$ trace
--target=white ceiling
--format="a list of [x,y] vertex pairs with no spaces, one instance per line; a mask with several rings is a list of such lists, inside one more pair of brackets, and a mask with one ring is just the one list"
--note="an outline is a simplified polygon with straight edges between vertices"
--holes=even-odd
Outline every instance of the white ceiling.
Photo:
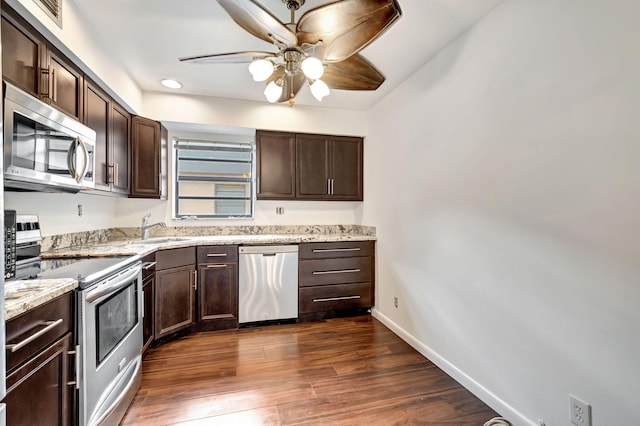
[[[182,93],[266,102],[263,95],[264,83],[253,82],[245,64],[217,64],[201,65],[180,63],[177,58],[197,55],[252,50],[276,51],[274,46],[250,35],[236,24],[215,0],[69,0],[75,2],[80,12],[95,31],[96,39],[103,47],[103,54],[111,56],[122,65],[144,91],[172,91],[161,86],[160,79],[173,78],[183,83]],[[304,86],[296,98],[296,104],[349,109],[366,110],[423,65],[439,51],[495,7],[502,0],[398,0],[403,14],[387,31],[361,52],[368,59],[386,76],[386,82],[375,92],[360,92],[335,90],[319,104]],[[260,4],[283,22],[289,22],[289,12],[281,0],[258,0]],[[331,2],[327,0],[308,0],[296,15],[296,20],[307,10]]]

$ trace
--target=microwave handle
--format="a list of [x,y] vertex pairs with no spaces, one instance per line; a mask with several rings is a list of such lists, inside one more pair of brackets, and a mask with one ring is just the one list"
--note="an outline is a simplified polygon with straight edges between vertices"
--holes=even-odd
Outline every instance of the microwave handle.
[[83,140],[79,137],[76,140],[79,145],[82,149],[84,156],[84,164],[82,170],[82,172],[78,174],[75,178],[78,183],[82,182],[81,181],[85,176],[88,170],[89,160],[89,153],[86,145]]
[[77,174],[75,166],[76,153],[77,147],[78,146],[77,141],[77,137],[71,144],[68,151],[67,156],[67,165],[71,175],[76,181],[78,181]]

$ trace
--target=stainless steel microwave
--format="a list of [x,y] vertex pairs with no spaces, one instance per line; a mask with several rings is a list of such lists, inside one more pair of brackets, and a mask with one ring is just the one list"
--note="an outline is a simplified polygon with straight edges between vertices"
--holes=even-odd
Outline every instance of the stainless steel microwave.
[[94,177],[95,163],[94,153],[96,137],[95,131],[12,85],[4,82],[4,187],[16,190],[31,190],[51,192],[61,191],[74,192],[95,187]]

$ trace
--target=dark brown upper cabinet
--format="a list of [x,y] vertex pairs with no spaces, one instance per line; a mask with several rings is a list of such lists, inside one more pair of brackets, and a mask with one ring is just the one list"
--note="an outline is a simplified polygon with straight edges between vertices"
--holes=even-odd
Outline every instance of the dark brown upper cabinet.
[[143,117],[133,116],[131,137],[132,145],[132,170],[130,198],[145,198],[166,199],[167,193],[167,146],[168,132],[159,122]]
[[111,124],[110,145],[112,149],[111,159],[112,163],[110,164],[112,180],[112,191],[124,194],[128,194],[130,189],[130,144],[131,114],[118,104],[112,101],[111,116]]
[[3,79],[11,83],[35,97],[39,97],[40,93],[40,54],[41,50],[45,49],[45,41],[37,33],[30,31],[20,18],[7,14],[3,10],[1,24],[2,52],[2,71]]
[[258,187],[257,199],[283,199],[363,201],[363,138],[357,137],[262,131],[258,130],[256,134]]
[[85,84],[84,103],[84,124],[93,129],[96,133],[96,140],[94,152],[95,162],[95,190],[111,191],[111,184],[112,178],[110,165],[113,164],[110,157],[112,150],[110,146],[111,121],[110,117],[111,107],[111,98],[106,94],[95,84],[87,80]]
[[112,193],[128,195],[129,191],[129,137],[131,117],[128,112],[109,97],[101,88],[91,81],[86,80],[84,94],[84,124],[96,131],[96,145],[94,153],[95,159],[95,189]]
[[339,136],[296,134],[296,199],[329,200],[362,201],[363,197],[362,171],[363,157],[363,138]]
[[257,160],[256,164],[257,180],[257,199],[295,199],[295,133],[275,132],[258,130],[256,133],[256,146]]
[[47,49],[42,51],[41,72],[43,79],[43,85],[41,89],[41,99],[71,116],[81,119],[82,115],[83,73],[62,55],[50,46]]
[[7,7],[3,7],[2,14],[2,57],[3,79],[15,85],[21,89],[71,116],[82,119],[83,73],[70,61],[66,58],[43,37],[17,14]]

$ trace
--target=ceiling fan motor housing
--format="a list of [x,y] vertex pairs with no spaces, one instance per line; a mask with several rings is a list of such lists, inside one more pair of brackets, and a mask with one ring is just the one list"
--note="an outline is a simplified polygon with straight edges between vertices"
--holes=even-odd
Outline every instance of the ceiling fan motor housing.
[[298,10],[305,2],[305,0],[282,0],[282,2],[286,5],[288,9]]

